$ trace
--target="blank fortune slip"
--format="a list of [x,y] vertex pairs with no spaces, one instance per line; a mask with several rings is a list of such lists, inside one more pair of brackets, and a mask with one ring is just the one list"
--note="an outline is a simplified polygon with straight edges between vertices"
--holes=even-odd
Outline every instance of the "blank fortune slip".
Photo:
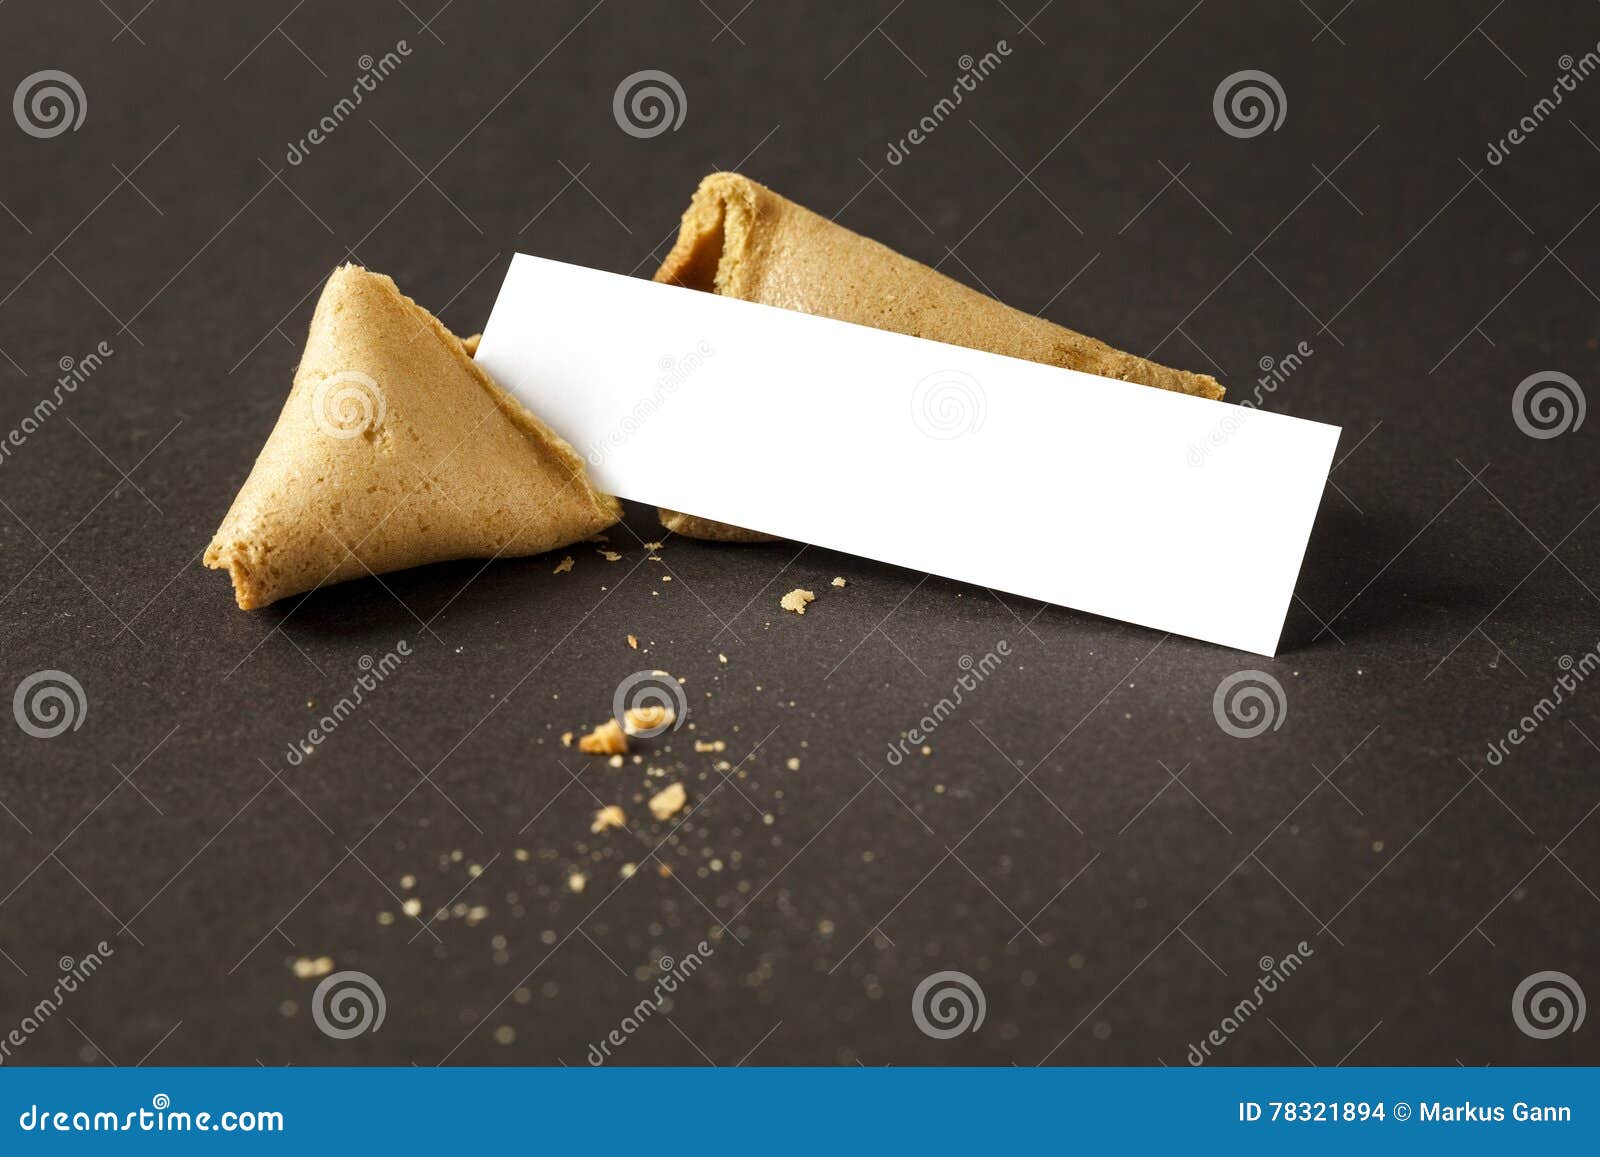
[[1275,652],[1340,432],[1333,426],[520,254],[514,259],[477,352],[478,363],[586,456],[596,486],[612,494],[985,587],[1267,655]]

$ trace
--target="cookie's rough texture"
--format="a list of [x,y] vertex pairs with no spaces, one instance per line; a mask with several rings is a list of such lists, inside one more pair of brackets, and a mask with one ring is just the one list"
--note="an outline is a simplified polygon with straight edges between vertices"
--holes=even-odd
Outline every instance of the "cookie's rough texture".
[[620,505],[591,486],[580,455],[491,380],[468,355],[461,340],[380,274],[347,264],[333,273],[322,293],[289,398],[267,442],[207,550],[205,565],[229,571],[239,607],[248,609],[343,580],[449,559],[537,554],[584,539],[619,520]]
[[[1167,367],[1116,349],[1100,341],[1013,308],[807,210],[740,174],[720,171],[703,179],[683,217],[679,237],[653,279],[671,284],[1212,399],[1220,399],[1225,391],[1214,378]],[[767,541],[770,537],[696,516],[661,510],[662,524],[683,535],[727,541]]]
[[773,536],[710,519],[658,507],[661,524],[667,529],[687,537],[728,542],[759,543],[773,541]]

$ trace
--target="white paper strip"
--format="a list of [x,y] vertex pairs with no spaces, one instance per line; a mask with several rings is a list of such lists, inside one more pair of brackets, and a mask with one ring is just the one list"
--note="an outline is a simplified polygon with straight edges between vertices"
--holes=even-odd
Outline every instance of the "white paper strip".
[[1274,653],[1339,436],[1339,428],[519,254],[514,259],[477,353],[483,368],[588,457],[596,485],[610,493],[942,576],[1263,654]]

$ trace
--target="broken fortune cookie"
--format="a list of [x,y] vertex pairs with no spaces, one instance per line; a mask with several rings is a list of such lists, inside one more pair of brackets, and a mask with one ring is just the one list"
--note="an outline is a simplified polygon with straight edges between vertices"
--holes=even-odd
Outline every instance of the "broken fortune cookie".
[[[1163,389],[1219,400],[1225,392],[1214,378],[1161,365],[1007,305],[812,212],[740,174],[720,171],[703,179],[684,214],[676,243],[654,276],[655,281]],[[698,516],[662,509],[661,522],[669,529],[690,537],[743,542],[770,541],[770,536]]]
[[586,538],[619,520],[620,505],[591,486],[581,455],[483,373],[458,337],[381,275],[348,264],[336,270],[321,293],[289,400],[204,556],[206,566],[229,571],[239,608],[250,609],[339,581],[450,559],[539,554]]

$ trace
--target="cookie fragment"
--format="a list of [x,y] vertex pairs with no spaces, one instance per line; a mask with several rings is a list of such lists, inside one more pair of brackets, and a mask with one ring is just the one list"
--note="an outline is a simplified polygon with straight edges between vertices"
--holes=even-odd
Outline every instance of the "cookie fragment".
[[620,755],[628,751],[627,737],[617,720],[610,719],[600,725],[591,732],[578,740],[579,750],[589,754]]
[[627,709],[624,718],[624,728],[630,736],[648,732],[657,733],[672,725],[676,717],[672,709],[664,705],[648,704],[639,707]]
[[203,556],[205,566],[228,571],[239,608],[249,610],[332,583],[450,559],[532,555],[579,541],[619,519],[620,505],[591,486],[583,457],[484,373],[454,334],[383,275],[348,264],[332,272],[321,294],[288,398],[270,435]]
[[653,816],[659,821],[664,821],[676,815],[687,803],[687,792],[681,783],[675,783],[655,794],[647,803]]

